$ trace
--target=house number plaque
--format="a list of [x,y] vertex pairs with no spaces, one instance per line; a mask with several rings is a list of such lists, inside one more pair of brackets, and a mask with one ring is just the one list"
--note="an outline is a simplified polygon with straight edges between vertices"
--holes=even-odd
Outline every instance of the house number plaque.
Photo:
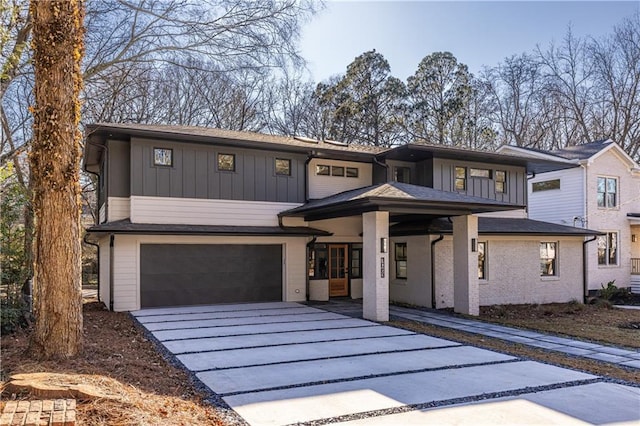
[[380,273],[381,278],[384,278],[385,276],[385,258],[383,257],[381,257],[381,271],[380,269],[381,275]]

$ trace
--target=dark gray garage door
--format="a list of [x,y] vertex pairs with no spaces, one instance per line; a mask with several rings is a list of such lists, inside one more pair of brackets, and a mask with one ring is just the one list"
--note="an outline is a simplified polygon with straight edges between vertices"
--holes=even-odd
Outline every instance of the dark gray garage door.
[[140,249],[140,273],[141,307],[175,306],[200,304],[275,301],[282,301],[282,245],[229,245],[141,244]]

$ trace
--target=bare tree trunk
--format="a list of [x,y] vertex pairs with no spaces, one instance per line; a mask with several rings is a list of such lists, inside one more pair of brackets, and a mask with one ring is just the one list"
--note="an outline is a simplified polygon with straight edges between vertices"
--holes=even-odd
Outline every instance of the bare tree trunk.
[[76,356],[82,349],[81,246],[79,164],[81,154],[79,125],[80,113],[79,95],[82,85],[80,65],[83,54],[83,26],[84,10],[81,0],[32,0],[30,6],[33,23],[33,39],[35,79],[34,136],[30,160],[33,195],[32,203],[35,217],[34,264],[34,310],[36,320],[30,348],[34,356],[41,358],[64,358]]

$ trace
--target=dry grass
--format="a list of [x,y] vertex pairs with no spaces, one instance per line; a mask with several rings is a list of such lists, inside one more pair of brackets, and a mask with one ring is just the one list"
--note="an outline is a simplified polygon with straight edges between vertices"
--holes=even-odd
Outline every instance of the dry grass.
[[602,376],[633,383],[640,385],[640,370],[627,369],[585,358],[572,357],[519,344],[507,342],[493,338],[412,321],[391,321],[389,325],[402,328],[421,333],[467,344],[516,356],[558,365]]
[[[183,425],[201,424],[214,425],[224,424],[215,408],[206,402],[203,395],[192,385],[188,376],[185,372],[167,363],[158,353],[152,343],[148,341],[127,314],[105,311],[103,305],[96,303],[87,303],[84,310],[84,328],[85,350],[82,356],[69,360],[39,362],[25,354],[29,336],[24,332],[12,335],[2,336],[2,379],[6,380],[11,374],[40,372],[51,373],[47,381],[52,384],[63,384],[68,383],[92,385],[106,397],[91,401],[79,401],[77,409],[78,424],[89,425],[156,425],[160,424]],[[2,398],[30,399],[30,395],[6,395]]]
[[640,310],[611,308],[605,304],[598,304],[588,305],[576,303],[560,304],[528,305],[500,305],[481,308],[480,318],[486,321],[528,329],[547,332],[599,342],[636,349],[640,347],[640,331],[637,327],[640,322]]

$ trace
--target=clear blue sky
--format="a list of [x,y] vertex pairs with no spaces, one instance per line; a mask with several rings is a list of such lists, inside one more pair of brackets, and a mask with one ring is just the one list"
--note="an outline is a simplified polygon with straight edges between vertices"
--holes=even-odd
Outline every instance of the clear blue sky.
[[483,65],[494,66],[507,56],[532,51],[538,45],[544,48],[553,40],[560,42],[565,35],[569,24],[576,36],[590,35],[596,37],[611,33],[613,26],[625,18],[640,11],[640,1],[529,1],[438,1],[344,1],[328,0],[326,8],[304,27],[301,43],[302,56],[308,61],[313,80],[319,82],[335,74],[344,73],[348,64],[358,55],[374,48],[389,61],[393,75],[404,80],[414,73],[420,60],[428,54],[438,51],[451,51],[459,61],[468,65],[471,72],[478,73]]

